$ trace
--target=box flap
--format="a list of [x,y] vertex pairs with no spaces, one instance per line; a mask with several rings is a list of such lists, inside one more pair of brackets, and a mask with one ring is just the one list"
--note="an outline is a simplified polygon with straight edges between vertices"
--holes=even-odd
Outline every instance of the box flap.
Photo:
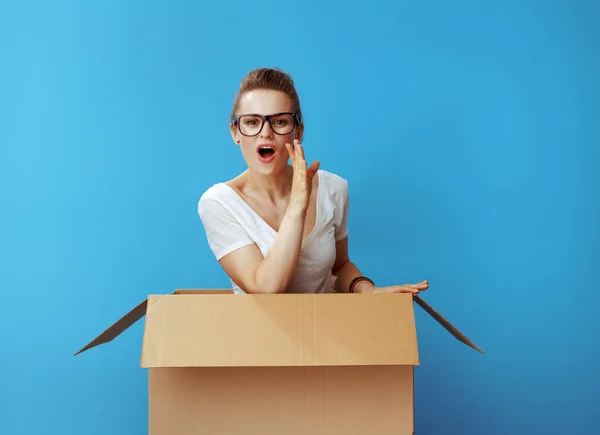
[[412,294],[283,294],[279,295],[257,294],[248,295],[178,294],[173,296],[149,296],[142,356],[142,367],[293,366],[378,365],[415,365],[419,364]]
[[414,296],[415,302],[436,320],[456,338],[460,341],[478,351],[483,354],[484,352],[478,347],[455,327],[447,320],[443,317],[421,298],[418,296]]
[[74,354],[75,356],[87,350],[104,343],[110,342],[134,324],[146,314],[147,300],[145,300],[138,305],[125,315],[85,346]]
[[[113,340],[143,317],[146,313],[147,307],[147,300],[144,300],[129,312],[117,321],[89,343],[74,354],[74,356],[99,345],[109,342]],[[212,289],[210,290],[177,290],[173,293],[180,294],[190,293],[223,294],[228,294],[233,292],[227,289]]]

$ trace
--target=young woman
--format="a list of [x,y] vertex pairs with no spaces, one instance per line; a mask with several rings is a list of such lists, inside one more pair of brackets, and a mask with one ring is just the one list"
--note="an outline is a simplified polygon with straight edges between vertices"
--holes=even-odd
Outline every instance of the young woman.
[[428,288],[428,281],[413,284],[377,287],[372,280],[363,276],[355,264],[350,261],[348,251],[348,182],[339,176],[319,168],[319,161],[307,165],[301,143],[304,127],[299,99],[291,76],[276,69],[262,68],[250,72],[243,80],[235,100],[231,117],[230,129],[233,140],[240,148],[248,167],[243,173],[231,180],[213,185],[200,197],[198,211],[211,249],[231,281],[235,293],[278,293],[379,292],[407,292],[415,294]]

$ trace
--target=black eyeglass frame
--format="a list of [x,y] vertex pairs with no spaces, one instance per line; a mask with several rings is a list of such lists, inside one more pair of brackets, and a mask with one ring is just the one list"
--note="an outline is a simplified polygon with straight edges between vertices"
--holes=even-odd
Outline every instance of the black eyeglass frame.
[[[296,112],[280,112],[275,114],[265,115],[255,114],[251,113],[238,115],[232,119],[232,125],[236,126],[241,134],[247,137],[253,137],[259,134],[262,130],[264,128],[265,122],[269,122],[269,124],[274,133],[281,135],[290,134],[286,133],[282,134],[276,132],[271,123],[271,118],[283,115],[292,115],[294,123],[290,131],[290,133],[301,123],[299,116]],[[261,126],[257,133],[250,135],[243,133],[239,122],[240,118],[245,116],[254,116],[260,118],[262,122]]]

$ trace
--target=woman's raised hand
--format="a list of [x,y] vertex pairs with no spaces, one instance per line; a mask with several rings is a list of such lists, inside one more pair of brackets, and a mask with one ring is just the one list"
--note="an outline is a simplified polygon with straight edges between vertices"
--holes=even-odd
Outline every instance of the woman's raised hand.
[[307,210],[312,190],[313,177],[317,173],[320,163],[315,160],[307,169],[307,164],[304,155],[304,151],[300,141],[296,139],[293,145],[286,143],[286,148],[291,158],[293,170],[293,178],[290,202],[290,207],[303,213]]

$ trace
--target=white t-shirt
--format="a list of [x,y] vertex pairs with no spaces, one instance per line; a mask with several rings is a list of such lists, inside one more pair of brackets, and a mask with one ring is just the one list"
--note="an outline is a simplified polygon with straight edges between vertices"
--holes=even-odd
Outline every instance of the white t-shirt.
[[[287,290],[288,293],[332,293],[331,271],[336,257],[335,242],[347,237],[348,195],[348,184],[346,180],[325,170],[318,170],[319,181],[317,191],[315,227],[303,242],[296,271]],[[236,191],[224,183],[218,183],[209,188],[201,197],[198,203],[198,213],[204,227],[209,245],[217,260],[235,250],[253,243],[257,245],[264,257],[268,254],[278,233],[262,219],[239,195]],[[245,293],[237,284],[230,279],[235,293]]]

